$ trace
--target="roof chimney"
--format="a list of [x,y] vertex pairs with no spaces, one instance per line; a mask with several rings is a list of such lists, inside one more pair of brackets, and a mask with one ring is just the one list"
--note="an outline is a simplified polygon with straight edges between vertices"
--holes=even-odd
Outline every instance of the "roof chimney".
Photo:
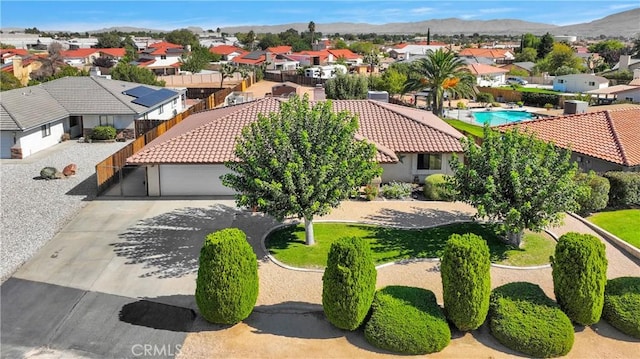
[[326,96],[324,87],[320,84],[316,85],[316,86],[313,91],[313,95],[314,101],[322,101],[326,100]]
[[90,68],[90,76],[93,77],[99,77],[101,76],[101,72],[99,67],[95,67],[95,66]]
[[621,55],[619,59],[619,70],[627,70],[629,67],[629,65],[631,57],[630,55]]

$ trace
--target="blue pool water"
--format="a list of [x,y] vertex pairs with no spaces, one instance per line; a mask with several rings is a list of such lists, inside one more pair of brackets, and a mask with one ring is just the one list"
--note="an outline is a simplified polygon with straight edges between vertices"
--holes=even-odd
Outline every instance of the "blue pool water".
[[531,113],[524,111],[513,111],[504,110],[500,111],[489,111],[473,112],[473,115],[476,122],[483,125],[487,122],[490,126],[494,126],[507,124],[517,122],[531,120],[533,117]]

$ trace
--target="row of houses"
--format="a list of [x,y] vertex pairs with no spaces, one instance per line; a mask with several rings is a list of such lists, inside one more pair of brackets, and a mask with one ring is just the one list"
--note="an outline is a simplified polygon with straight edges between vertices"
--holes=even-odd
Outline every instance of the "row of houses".
[[114,80],[102,77],[91,76],[89,77],[67,77],[37,85],[2,92],[0,99],[0,158],[25,158],[61,142],[64,134],[68,134],[71,138],[88,137],[96,126],[114,126],[122,138],[134,138],[142,133],[136,133],[136,121],[167,120],[186,109],[186,90],[172,89]]

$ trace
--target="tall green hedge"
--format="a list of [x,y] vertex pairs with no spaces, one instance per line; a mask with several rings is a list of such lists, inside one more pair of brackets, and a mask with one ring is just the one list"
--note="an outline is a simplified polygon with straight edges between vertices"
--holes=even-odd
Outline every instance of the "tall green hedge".
[[578,186],[578,195],[576,199],[580,207],[579,212],[580,214],[585,215],[605,208],[609,200],[610,183],[607,178],[598,175],[593,171],[586,173],[580,173],[576,174],[575,181]]
[[236,324],[250,315],[257,300],[259,285],[257,266],[257,258],[251,247],[247,242],[245,233],[235,227],[208,234],[200,253],[200,264],[197,277],[195,299],[201,314],[208,322],[224,324]]
[[609,202],[609,206],[616,207],[628,206],[634,204],[640,204],[640,172],[605,172],[604,177],[608,179],[610,183]]
[[371,317],[365,327],[365,338],[368,342],[377,347],[399,353],[416,355],[437,352],[443,350],[451,341],[451,332],[445,317],[437,303],[433,292],[421,288],[398,286],[388,286],[376,292],[375,299],[373,304]]
[[349,330],[355,330],[362,324],[371,306],[375,293],[377,273],[368,243],[363,239],[355,237],[340,238],[332,244],[328,254],[327,265],[323,277],[323,285],[322,302],[324,311],[327,318],[332,324],[339,328]]
[[522,99],[525,104],[531,106],[542,107],[546,104],[549,103],[555,106],[559,105],[559,96],[554,94],[547,94],[531,92],[522,92]]
[[516,350],[533,357],[547,358],[566,355],[572,348],[574,341],[574,328],[570,320],[554,301],[550,299],[538,285],[526,282],[512,282],[494,289],[491,295],[490,303],[489,320],[491,334],[500,342],[509,348]]
[[640,338],[640,277],[619,277],[608,281],[605,290],[605,297],[603,313],[603,318],[614,327],[626,334],[636,338]]
[[560,237],[556,246],[555,255],[551,258],[554,292],[559,305],[572,321],[581,325],[592,325],[599,321],[602,313],[604,301],[604,293],[607,280],[607,262],[604,244],[596,236],[571,232]]
[[441,265],[441,274],[443,286],[444,307],[448,319],[461,331],[474,330],[481,326],[485,320],[489,309],[489,300],[491,292],[490,269],[490,256],[489,249],[486,243],[481,237],[474,234],[453,234],[449,238],[444,249]]

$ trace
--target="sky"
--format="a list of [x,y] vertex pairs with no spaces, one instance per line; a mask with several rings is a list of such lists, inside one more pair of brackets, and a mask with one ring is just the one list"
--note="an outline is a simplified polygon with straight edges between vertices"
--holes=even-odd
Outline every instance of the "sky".
[[515,19],[561,26],[592,21],[616,13],[640,7],[640,0],[549,0],[469,1],[453,0],[431,1],[379,1],[375,0],[341,1],[298,0],[260,1],[237,0],[233,1],[180,1],[172,0],[160,1],[130,0],[60,1],[0,0],[0,28],[37,28],[44,31],[66,31],[81,32],[119,26],[128,26],[166,31],[194,26],[200,27],[204,30],[246,25],[271,25],[314,22],[318,24],[337,22],[380,24],[395,22],[410,22],[436,19],[455,18],[472,20]]

